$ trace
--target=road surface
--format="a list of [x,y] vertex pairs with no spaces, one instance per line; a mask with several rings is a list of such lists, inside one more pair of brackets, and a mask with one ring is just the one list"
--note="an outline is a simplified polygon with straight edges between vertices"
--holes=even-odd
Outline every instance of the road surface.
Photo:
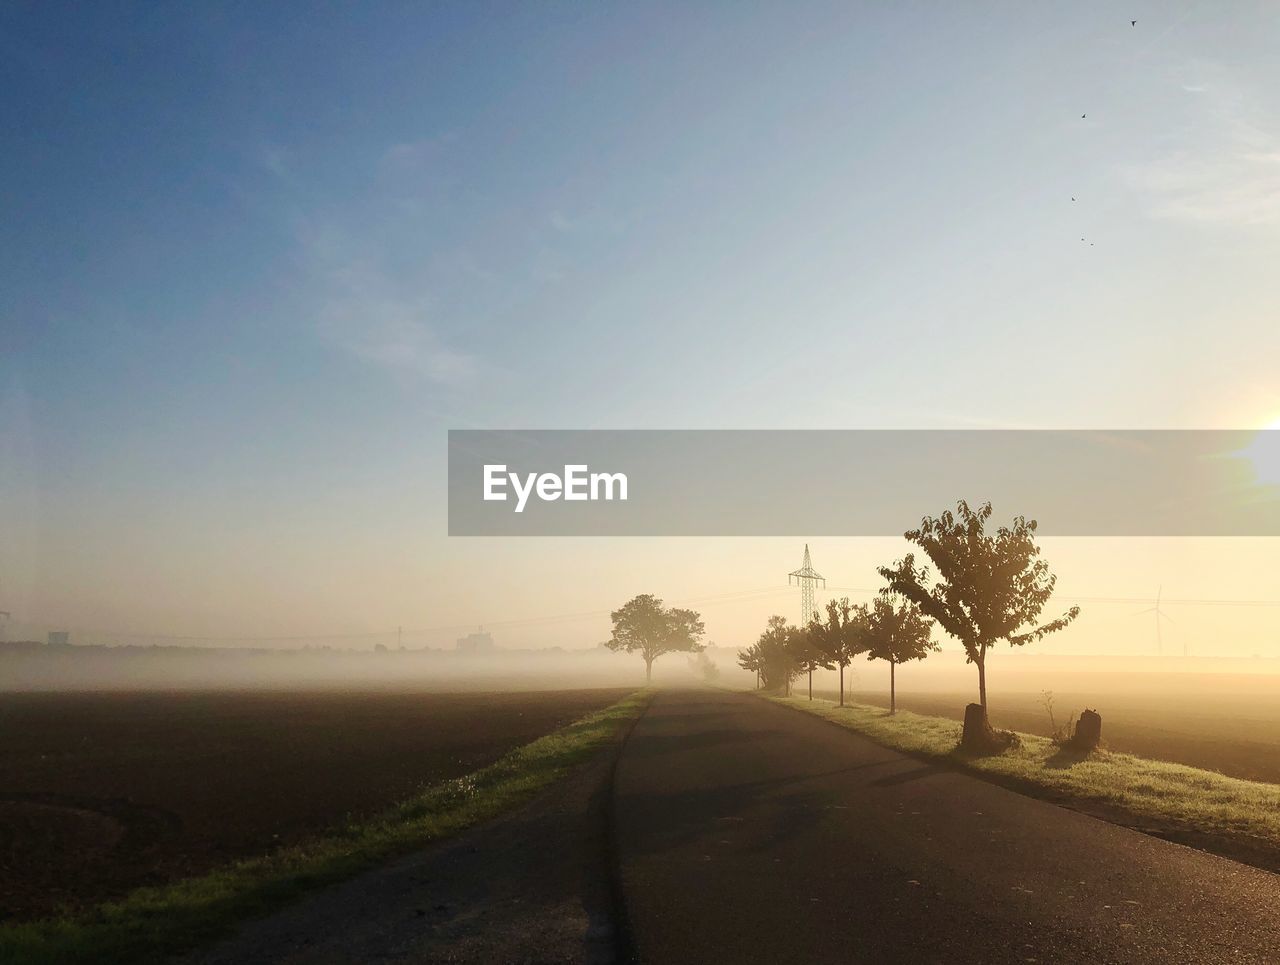
[[660,692],[630,737],[616,769],[613,839],[631,943],[630,954],[647,963],[926,962],[1211,963],[1280,961],[1280,877],[1112,825],[892,751],[828,722],[751,696],[709,691]]

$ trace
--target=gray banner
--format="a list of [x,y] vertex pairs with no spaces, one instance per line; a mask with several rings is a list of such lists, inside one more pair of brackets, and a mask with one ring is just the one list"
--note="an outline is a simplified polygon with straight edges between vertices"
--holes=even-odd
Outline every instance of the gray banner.
[[448,437],[449,533],[456,536],[895,536],[965,499],[972,504],[992,501],[997,522],[1019,515],[1037,519],[1043,535],[1100,536],[1280,536],[1280,431],[1047,431],[851,430],[847,431],[451,430]]

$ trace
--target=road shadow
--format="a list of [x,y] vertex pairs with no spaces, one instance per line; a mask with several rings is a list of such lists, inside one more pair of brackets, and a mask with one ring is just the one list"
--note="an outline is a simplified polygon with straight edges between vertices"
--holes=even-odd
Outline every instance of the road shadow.
[[900,785],[948,771],[951,769],[939,764],[926,764],[912,770],[884,776],[872,781],[871,785],[877,787],[888,787]]
[[[797,811],[827,812],[834,804],[843,807],[858,803],[843,789],[834,792],[828,786],[818,790],[804,789],[804,783],[900,764],[892,759],[862,763],[818,772],[789,774],[775,778],[704,787],[656,791],[628,789],[616,792],[615,811],[621,818],[619,824],[625,828],[619,850],[629,854],[655,853],[681,847],[702,838],[710,842],[719,837],[717,830],[727,828],[779,791],[785,794],[786,807],[779,808],[766,833],[746,850],[770,850],[804,828],[793,819]],[[625,753],[632,758],[630,745]]]
[[703,731],[692,734],[674,734],[648,735],[628,742],[627,755],[632,758],[649,757],[664,755],[677,751],[699,751],[719,746],[755,741],[760,736],[769,737],[773,732],[750,734],[741,730],[723,728]]

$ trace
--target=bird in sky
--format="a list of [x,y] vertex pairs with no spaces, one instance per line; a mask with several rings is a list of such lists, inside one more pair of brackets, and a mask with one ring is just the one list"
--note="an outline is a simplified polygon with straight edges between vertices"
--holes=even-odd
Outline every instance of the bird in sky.
[[1086,114],[1082,114],[1081,117],[1082,119],[1086,118],[1087,115]]
[[1077,199],[1075,197],[1071,197],[1071,201],[1075,203]]
[[1131,20],[1131,27],[1134,26],[1136,26],[1136,20]]

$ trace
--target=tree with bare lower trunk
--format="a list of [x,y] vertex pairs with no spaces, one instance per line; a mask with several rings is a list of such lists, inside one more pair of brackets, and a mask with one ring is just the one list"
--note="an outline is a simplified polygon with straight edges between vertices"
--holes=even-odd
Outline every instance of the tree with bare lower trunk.
[[698,613],[692,610],[664,607],[662,600],[650,594],[643,594],[634,598],[618,610],[612,612],[613,634],[605,645],[613,651],[639,652],[645,661],[647,683],[651,682],[653,661],[665,653],[676,652],[699,652],[704,648],[700,641],[705,629]]
[[825,607],[825,620],[822,613],[815,614],[807,628],[809,644],[820,654],[824,665],[833,665],[838,668],[840,681],[840,706],[844,706],[844,671],[857,655],[867,651],[868,609],[865,604],[854,605],[846,598],[828,601]]
[[934,623],[923,614],[917,605],[904,598],[895,598],[884,592],[872,605],[869,612],[869,660],[882,659],[890,664],[890,714],[896,713],[896,666],[907,661],[923,659],[940,648],[930,637]]
[[1019,647],[1066,627],[1080,612],[1074,605],[1059,618],[1040,624],[1040,614],[1052,594],[1056,582],[1035,541],[1036,521],[1017,516],[1009,527],[1000,527],[991,535],[984,528],[993,511],[989,502],[974,510],[964,501],[958,502],[956,515],[946,511],[938,518],[925,517],[918,529],[907,532],[905,538],[921,547],[937,569],[938,578],[935,582],[927,566],[916,567],[913,553],[879,572],[888,582],[890,591],[904,596],[964,645],[968,660],[978,668],[980,703],[966,708],[964,746],[976,749],[998,746],[988,720],[985,662],[989,649],[1000,640]]
[[813,700],[813,672],[820,669],[832,670],[835,666],[823,652],[816,648],[809,626],[803,627],[791,627],[788,643],[799,674],[808,674],[808,699]]

